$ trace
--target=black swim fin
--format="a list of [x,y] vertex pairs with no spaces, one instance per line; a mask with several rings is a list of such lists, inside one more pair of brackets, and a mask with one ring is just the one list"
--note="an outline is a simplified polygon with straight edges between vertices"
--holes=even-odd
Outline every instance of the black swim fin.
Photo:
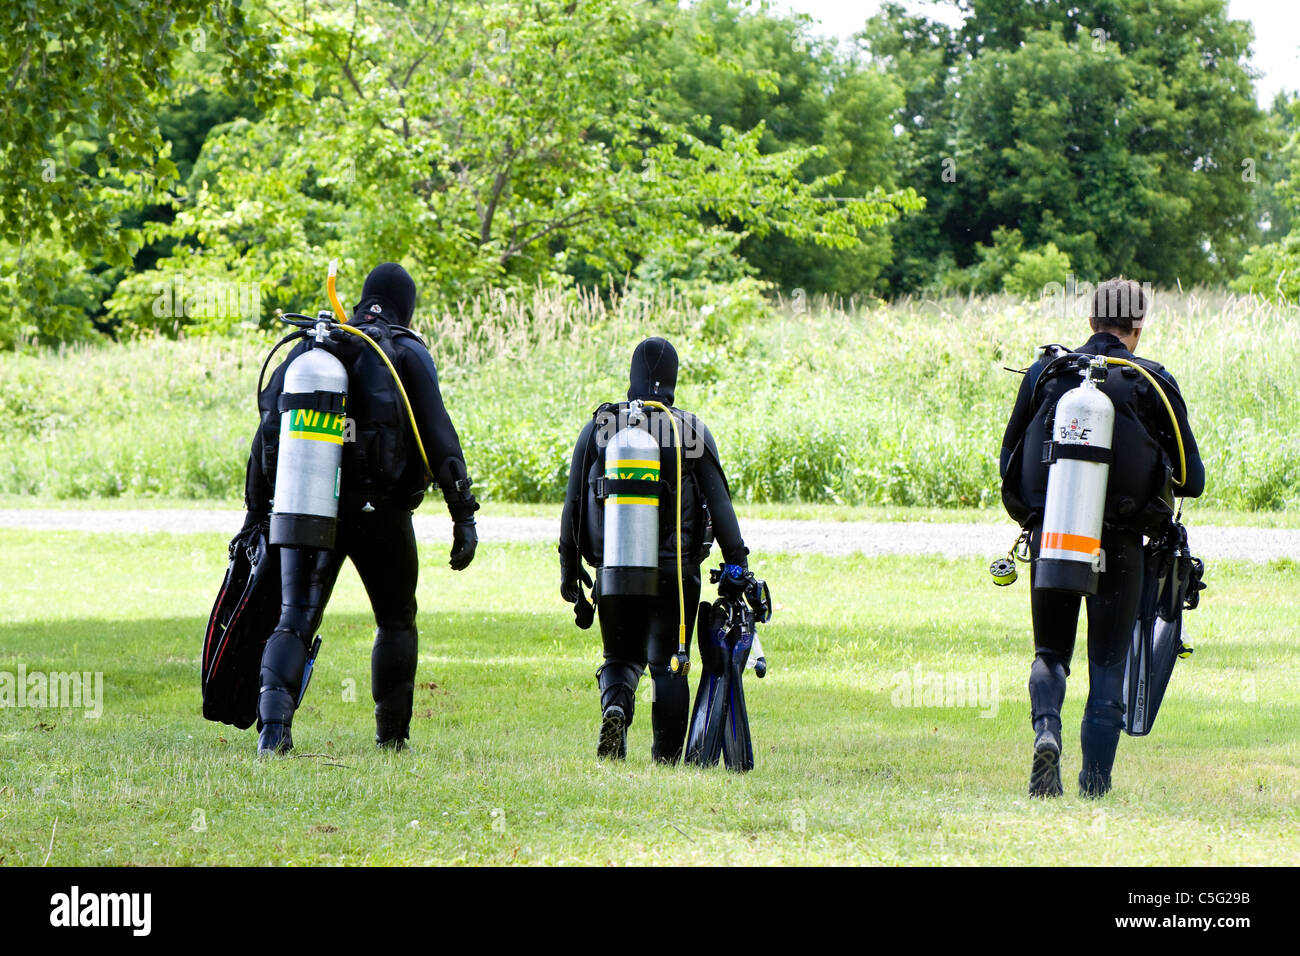
[[725,705],[730,684],[727,660],[725,611],[702,602],[698,607],[697,630],[701,667],[698,687],[689,728],[685,756],[685,762],[699,766],[712,766],[717,764],[721,756]]
[[264,647],[280,616],[281,600],[279,548],[268,546],[265,525],[254,525],[241,531],[230,543],[228,568],[205,630],[201,661],[202,709],[205,719],[231,724],[240,729],[249,727],[257,720],[261,661]]
[[1165,541],[1152,542],[1146,547],[1144,587],[1126,662],[1124,731],[1131,736],[1144,736],[1150,732],[1178,660],[1191,655],[1191,649],[1184,644],[1182,615],[1185,607],[1203,586],[1200,582],[1200,563],[1188,553],[1185,529],[1177,525],[1172,545]]

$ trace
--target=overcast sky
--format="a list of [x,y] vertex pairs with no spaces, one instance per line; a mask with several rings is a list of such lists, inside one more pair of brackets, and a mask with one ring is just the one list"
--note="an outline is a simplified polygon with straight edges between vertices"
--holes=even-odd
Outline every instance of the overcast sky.
[[[1300,3],[1295,0],[1229,0],[1230,16],[1234,19],[1247,19],[1254,23],[1253,66],[1263,75],[1255,82],[1260,105],[1267,107],[1278,89],[1300,89]],[[846,39],[860,29],[866,18],[875,13],[882,4],[882,0],[775,0],[775,5],[810,15],[821,23],[826,34]],[[913,0],[902,0],[904,7],[953,24],[959,20],[952,8]]]

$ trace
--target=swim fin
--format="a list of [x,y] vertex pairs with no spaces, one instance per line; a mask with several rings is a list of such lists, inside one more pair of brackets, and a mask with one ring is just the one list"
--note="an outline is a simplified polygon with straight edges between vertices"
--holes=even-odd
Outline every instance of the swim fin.
[[698,607],[697,630],[701,666],[699,682],[688,733],[685,761],[698,766],[712,766],[717,764],[721,756],[725,705],[729,691],[730,679],[725,640],[726,634],[726,610],[703,602]]
[[209,720],[231,724],[240,729],[249,727],[256,721],[260,682],[260,667],[263,649],[279,618],[281,598],[279,548],[268,547],[265,524],[258,524],[242,531],[230,542],[228,568],[211,613],[205,633],[201,661],[203,716]]
[[725,763],[728,769],[738,772],[746,772],[754,767],[754,758],[748,717],[743,686],[743,675],[749,659],[755,636],[752,627],[745,627],[749,616],[741,614],[741,620],[733,624],[728,635],[729,655],[728,662],[729,674],[722,746]]
[[1204,586],[1201,582],[1202,564],[1188,552],[1186,529],[1176,524],[1165,538],[1150,543],[1146,546],[1144,583],[1138,619],[1135,623],[1126,664],[1124,730],[1131,736],[1144,736],[1150,732],[1168,686],[1177,660],[1191,655],[1191,648],[1184,643],[1182,615],[1185,607],[1194,607]]

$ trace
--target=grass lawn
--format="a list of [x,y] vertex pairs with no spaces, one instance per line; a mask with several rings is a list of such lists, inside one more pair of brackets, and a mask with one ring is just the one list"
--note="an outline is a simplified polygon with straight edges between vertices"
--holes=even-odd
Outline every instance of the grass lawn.
[[[205,722],[199,713],[198,662],[203,625],[225,564],[225,541],[216,536],[118,536],[0,530],[0,671],[103,671],[103,717],[89,720],[76,710],[0,709],[0,864],[276,864],[534,863],[1211,864],[1300,862],[1300,675],[1300,564],[1214,563],[1203,607],[1188,617],[1198,652],[1177,670],[1152,737],[1122,740],[1112,795],[1100,802],[1081,801],[1067,778],[1067,796],[1050,804],[1028,799],[1028,581],[1004,591],[990,585],[983,560],[851,559],[787,556],[757,561],[780,607],[762,636],[772,668],[767,680],[748,684],[758,766],[750,775],[653,766],[649,760],[649,704],[644,681],[626,765],[596,762],[598,635],[576,630],[558,595],[554,550],[546,545],[490,546],[463,575],[446,570],[444,548],[425,548],[420,591],[421,645],[412,752],[395,756],[375,752],[369,697],[370,616],[356,574],[346,568],[325,621],[323,651],[295,728],[296,758],[256,760],[254,733]],[[919,666],[921,675],[972,674],[998,690],[983,706],[894,706]],[[1075,774],[1086,667],[1078,667],[1067,702],[1066,771]]]

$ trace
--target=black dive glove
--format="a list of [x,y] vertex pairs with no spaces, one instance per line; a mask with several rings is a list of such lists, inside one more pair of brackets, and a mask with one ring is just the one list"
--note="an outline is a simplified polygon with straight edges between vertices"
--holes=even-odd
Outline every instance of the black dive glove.
[[453,527],[453,544],[450,555],[450,566],[453,570],[460,571],[468,567],[474,557],[477,543],[476,522],[471,516],[467,519],[455,520]]
[[561,579],[560,592],[563,600],[574,605],[575,622],[578,627],[585,630],[591,627],[595,616],[594,606],[589,602],[580,584],[585,585],[587,589],[591,589],[593,585],[592,579],[584,567],[580,558],[575,555],[566,556],[561,549]]
[[240,536],[261,525],[269,525],[269,518],[270,514],[269,509],[265,510],[257,509],[247,509],[243,524],[240,530]]
[[441,477],[440,483],[449,512],[453,520],[453,544],[450,556],[450,567],[457,571],[464,570],[472,562],[478,542],[474,514],[480,507],[471,490],[474,481],[464,474],[464,465],[457,459],[449,459],[443,469],[446,474]]
[[582,595],[579,586],[579,581],[589,590],[594,585],[590,576],[579,560],[575,567],[562,563],[561,570],[561,585],[560,592],[564,601],[571,604],[576,604]]

